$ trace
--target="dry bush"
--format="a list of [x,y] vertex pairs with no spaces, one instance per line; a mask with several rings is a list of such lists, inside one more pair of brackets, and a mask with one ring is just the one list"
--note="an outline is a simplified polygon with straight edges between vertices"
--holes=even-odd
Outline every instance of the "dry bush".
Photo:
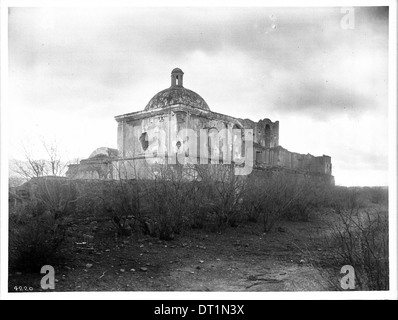
[[[322,255],[309,253],[315,264],[330,282],[332,289],[342,290],[340,282],[340,270],[345,264],[354,267],[356,279],[356,290],[389,290],[389,272],[388,211],[386,206],[387,202],[387,190],[383,188],[335,187],[331,189],[328,198],[327,204],[335,212],[327,232],[322,233],[322,245],[327,250]],[[374,195],[380,204],[375,206]]]
[[200,194],[194,181],[187,179],[187,168],[181,168],[163,165],[154,165],[144,177],[133,179],[125,179],[122,172],[126,167],[117,167],[121,172],[121,179],[115,180],[89,181],[79,181],[78,186],[80,197],[77,203],[77,211],[81,214],[85,214],[99,219],[108,218],[112,221],[119,236],[129,236],[134,230],[139,229],[145,234],[167,240],[171,239],[192,223],[193,219],[198,208],[196,199]]
[[190,179],[191,168],[179,165],[173,166],[159,165],[153,168],[153,179],[141,180],[142,187],[144,196],[142,200],[142,211],[145,217],[145,224],[150,234],[157,236],[162,240],[171,240],[178,234],[193,224],[194,218],[199,209],[198,207],[199,195],[197,181]]
[[102,204],[102,209],[98,212],[100,216],[104,215],[109,218],[110,218],[114,225],[119,236],[127,236],[131,235],[137,224],[141,227],[145,225],[145,221],[142,216],[140,203],[142,196],[142,189],[138,181],[134,180],[120,180],[116,181],[107,181],[102,184],[106,184],[106,188],[102,188],[102,190],[96,194]]
[[261,177],[252,176],[247,183],[246,191],[244,195],[243,206],[245,209],[246,214],[249,220],[254,221],[261,219],[263,224],[264,232],[269,232],[277,222],[281,219],[283,212],[283,201],[282,197],[287,186],[278,175],[271,175],[265,178]]
[[31,185],[30,192],[30,200],[26,203],[21,204],[9,215],[9,255],[10,259],[9,264],[10,269],[16,270],[38,271],[43,265],[52,264],[61,257],[59,254],[59,247],[65,239],[69,216],[73,213],[73,204],[76,200],[76,196],[75,191],[69,181],[61,179],[47,178],[46,177],[33,179],[28,183]]
[[323,193],[327,185],[322,182],[318,182],[312,178],[304,176],[303,177],[297,176],[299,177],[290,177],[287,182],[289,186],[287,191],[286,206],[284,210],[283,218],[292,221],[301,221],[306,222],[310,220],[310,214],[314,212],[320,205],[321,198],[320,194]]
[[38,217],[26,217],[26,219],[10,219],[9,232],[9,264],[10,270],[26,271],[33,272],[38,272],[42,266],[54,264],[59,261],[62,257],[59,253],[59,248],[65,239],[66,230],[65,225],[61,224],[50,216],[40,216]]
[[[200,203],[201,207],[199,212],[200,216],[206,220],[202,224],[211,224],[216,232],[227,226],[236,226],[243,218],[242,205],[243,197],[245,192],[246,182],[244,178],[234,175],[234,165],[223,165],[213,164],[211,165],[197,165],[196,170],[198,174],[197,179],[199,181],[201,196]],[[207,215],[202,214],[207,211]]]
[[388,205],[388,188],[384,187],[365,187],[362,192],[366,194],[366,198],[370,203],[378,205]]
[[332,208],[337,211],[340,210],[344,210],[348,211],[352,214],[358,213],[360,209],[366,208],[369,202],[368,195],[364,188],[358,187],[347,187],[337,186],[330,189],[326,206]]
[[271,172],[265,177],[259,177],[253,176],[248,179],[244,196],[243,204],[248,220],[255,221],[262,220],[264,232],[268,232],[272,230],[276,224],[282,220],[308,221],[310,213],[324,201],[322,195],[326,192],[327,186],[323,183],[315,181],[309,177],[293,175],[283,172]]
[[73,182],[66,178],[45,177],[39,178],[32,179],[34,186],[32,193],[33,200],[44,207],[46,211],[52,215],[56,221],[64,220],[72,215],[74,211],[74,206],[78,198],[77,192]]
[[[328,253],[324,259],[319,262],[333,273],[333,277],[329,276],[330,279],[338,279],[335,275],[339,273],[340,268],[345,265],[350,265],[354,267],[356,279],[356,289],[361,290],[388,290],[389,286],[389,264],[388,221],[388,212],[384,210],[362,210],[353,214],[349,211],[337,211],[338,221],[331,228],[331,233],[324,238],[325,246],[329,249]],[[334,288],[341,289],[339,282],[336,280],[331,282]]]
[[28,151],[24,146],[25,156],[24,161],[14,160],[11,170],[14,173],[25,181],[29,181],[31,178],[35,178],[51,176],[64,176],[68,166],[68,162],[62,161],[61,156],[61,151],[59,147],[55,141],[49,143],[43,140],[41,143],[43,150],[46,154],[46,159],[36,159],[32,156],[31,151]]
[[233,166],[211,165],[183,165],[170,166],[158,164],[152,167],[152,176],[148,179],[139,179],[140,198],[139,196],[141,223],[145,226],[147,233],[158,237],[163,240],[170,240],[185,229],[196,228],[209,228],[214,231],[218,231],[222,228],[229,225],[236,225],[241,214],[239,203],[244,186],[241,179],[233,175]]

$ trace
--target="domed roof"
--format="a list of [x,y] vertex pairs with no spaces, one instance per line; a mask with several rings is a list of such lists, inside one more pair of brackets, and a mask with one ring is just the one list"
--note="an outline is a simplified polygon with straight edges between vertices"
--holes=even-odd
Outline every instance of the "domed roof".
[[163,108],[174,105],[179,104],[210,111],[210,110],[207,104],[203,98],[198,94],[190,90],[183,87],[171,87],[156,94],[149,102],[145,108],[145,111],[147,111],[158,108]]
[[180,68],[177,68],[173,69],[171,73],[173,74],[174,73],[183,73],[183,72]]
[[184,105],[191,107],[200,109],[210,111],[209,107],[203,98],[198,94],[191,90],[185,88],[181,85],[183,84],[182,79],[183,71],[178,68],[174,68],[171,74],[172,79],[171,82],[171,87],[161,91],[154,96],[147,105],[144,110],[148,111],[159,108],[164,108],[170,106],[179,104]]
[[117,149],[110,148],[106,147],[100,147],[93,151],[89,157],[89,159],[92,158],[113,157],[117,157],[119,153]]

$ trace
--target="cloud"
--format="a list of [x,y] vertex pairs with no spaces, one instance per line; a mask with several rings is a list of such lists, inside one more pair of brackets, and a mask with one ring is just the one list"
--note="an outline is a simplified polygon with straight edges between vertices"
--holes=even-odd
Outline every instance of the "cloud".
[[289,112],[297,112],[304,113],[318,120],[326,120],[333,116],[338,115],[343,113],[352,117],[361,115],[362,113],[375,105],[374,97],[360,95],[350,88],[341,88],[330,86],[325,82],[321,83],[319,79],[311,81],[305,79],[295,83],[289,83],[284,87],[285,93],[278,96],[277,104],[279,109]]

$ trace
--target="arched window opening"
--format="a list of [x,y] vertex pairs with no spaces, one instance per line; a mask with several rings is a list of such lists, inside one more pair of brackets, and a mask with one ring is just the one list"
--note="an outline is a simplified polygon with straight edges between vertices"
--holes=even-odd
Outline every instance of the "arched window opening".
[[148,140],[148,136],[147,132],[143,132],[145,133],[142,133],[139,139],[141,144],[142,149],[145,151],[148,149],[149,144]]
[[268,123],[265,127],[265,146],[266,148],[270,148],[271,142],[271,129],[269,124]]
[[218,161],[220,152],[219,154],[220,141],[218,141],[218,130],[215,128],[210,128],[208,131],[208,146],[209,158],[213,161]]

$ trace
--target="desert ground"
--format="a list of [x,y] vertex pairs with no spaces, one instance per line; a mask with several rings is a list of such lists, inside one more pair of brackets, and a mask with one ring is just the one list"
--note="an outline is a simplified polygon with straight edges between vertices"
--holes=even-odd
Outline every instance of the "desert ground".
[[[65,239],[58,249],[57,259],[51,263],[55,270],[55,290],[43,290],[40,285],[40,280],[45,275],[36,272],[14,269],[10,269],[9,278],[9,292],[80,291],[212,291],[220,292],[234,291],[313,291],[340,290],[339,283],[342,276],[337,262],[334,231],[340,215],[330,208],[312,211],[307,221],[297,221],[281,220],[269,232],[265,232],[261,222],[244,222],[215,231],[206,228],[185,230],[172,239],[167,241],[139,232],[124,236],[116,234],[114,224],[111,220],[80,219],[69,226]],[[364,209],[376,212],[387,209],[385,205],[373,204]]]

